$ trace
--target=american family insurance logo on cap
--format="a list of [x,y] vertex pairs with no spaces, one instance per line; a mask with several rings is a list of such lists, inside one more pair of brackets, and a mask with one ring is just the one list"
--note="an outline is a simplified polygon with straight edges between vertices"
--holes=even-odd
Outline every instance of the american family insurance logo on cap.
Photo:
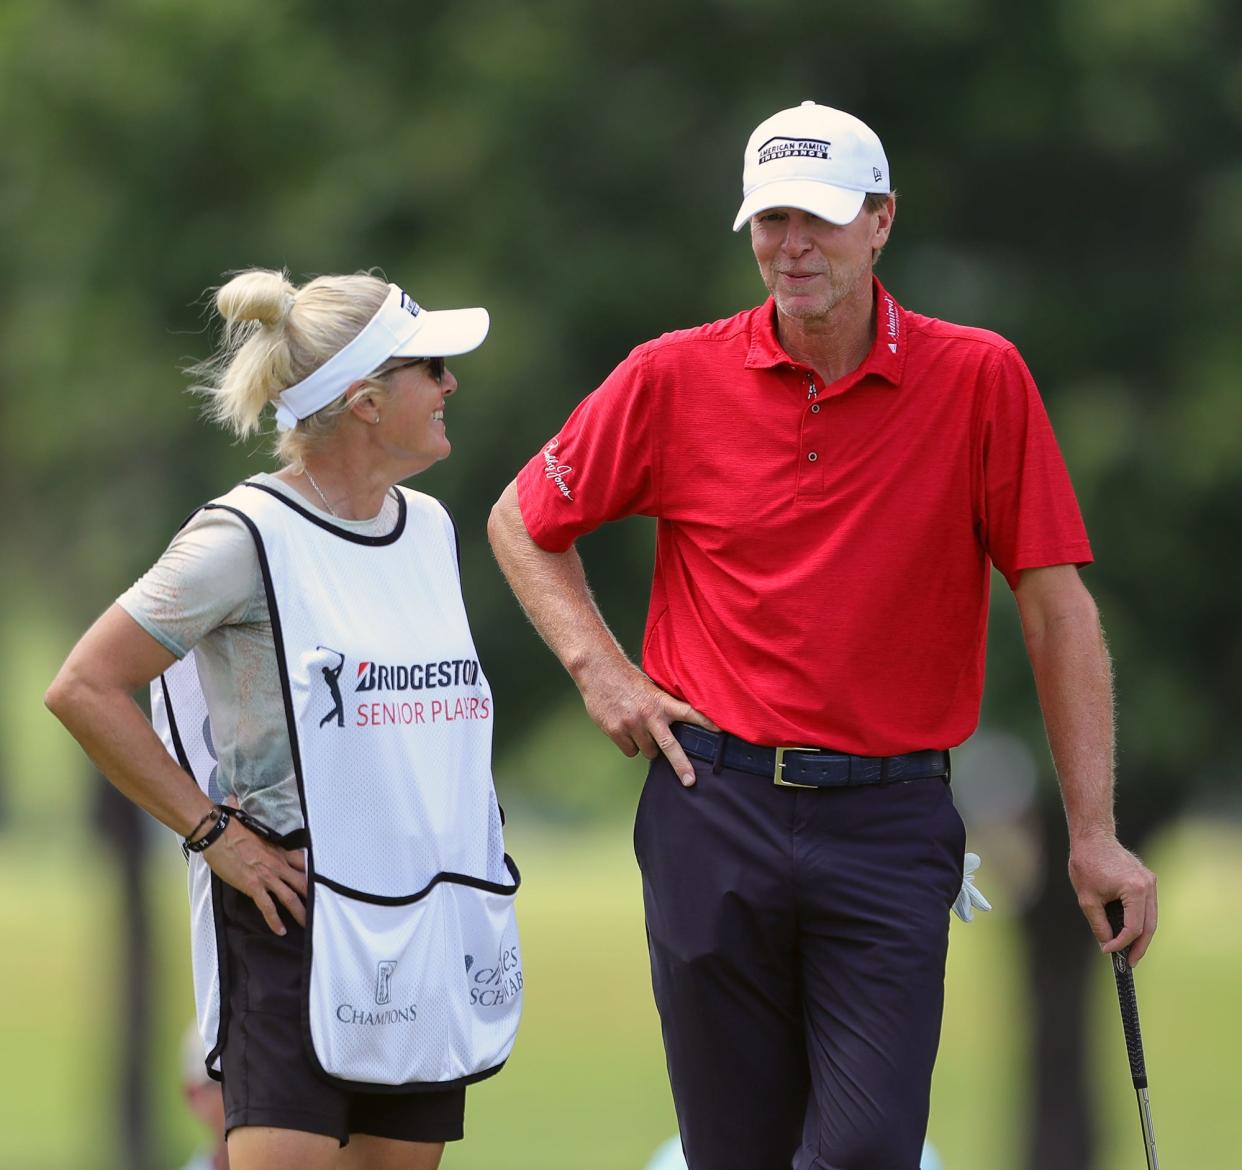
[[831,161],[830,142],[817,139],[798,139],[780,136],[770,140],[759,149],[757,164],[762,165],[777,159],[793,157],[816,158]]

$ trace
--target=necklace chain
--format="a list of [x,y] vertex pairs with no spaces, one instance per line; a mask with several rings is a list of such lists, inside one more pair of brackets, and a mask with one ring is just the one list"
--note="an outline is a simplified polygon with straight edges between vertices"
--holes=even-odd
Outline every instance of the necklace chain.
[[303,471],[309,482],[319,497],[328,513],[334,517],[339,518],[338,515],[329,502],[324,493],[315,480],[309,469],[304,466]]

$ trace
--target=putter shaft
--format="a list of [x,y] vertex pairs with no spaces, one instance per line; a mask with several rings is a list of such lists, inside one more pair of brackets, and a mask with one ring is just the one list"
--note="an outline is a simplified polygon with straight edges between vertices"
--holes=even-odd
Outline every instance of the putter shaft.
[[1141,1088],[1136,1090],[1138,1102],[1148,1170],[1158,1170],[1158,1162],[1148,1092],[1146,1088]]

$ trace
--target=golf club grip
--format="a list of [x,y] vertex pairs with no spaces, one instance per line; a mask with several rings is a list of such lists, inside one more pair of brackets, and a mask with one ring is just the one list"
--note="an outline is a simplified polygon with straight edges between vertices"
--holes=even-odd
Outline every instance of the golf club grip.
[[[1110,955],[1112,963],[1133,1084],[1136,1089],[1146,1089],[1147,1081],[1136,995],[1132,972],[1128,959],[1129,947]],[[1119,900],[1107,904],[1105,908],[1114,937],[1120,932],[1124,924],[1124,910]]]

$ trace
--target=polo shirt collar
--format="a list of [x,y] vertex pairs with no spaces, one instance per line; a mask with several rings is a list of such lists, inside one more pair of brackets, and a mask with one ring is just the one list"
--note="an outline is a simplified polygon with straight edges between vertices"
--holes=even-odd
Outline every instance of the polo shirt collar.
[[[905,363],[907,343],[905,311],[873,275],[874,302],[876,310],[876,329],[872,349],[851,380],[856,381],[868,375],[880,377],[895,386],[900,385]],[[764,369],[797,363],[783,348],[776,332],[776,311],[774,299],[770,297],[752,313],[750,343],[745,364],[746,368]]]

